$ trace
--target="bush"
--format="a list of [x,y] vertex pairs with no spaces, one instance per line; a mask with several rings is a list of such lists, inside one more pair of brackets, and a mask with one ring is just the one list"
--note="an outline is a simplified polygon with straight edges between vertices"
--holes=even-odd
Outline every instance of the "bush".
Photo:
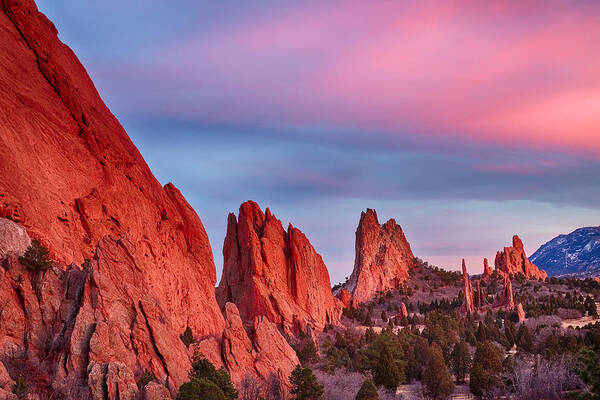
[[355,400],[380,400],[377,391],[376,387],[374,383],[370,378],[364,381],[355,398]]
[[141,377],[136,382],[139,389],[143,388],[149,383],[155,379],[155,376],[150,370],[146,369],[145,370]]
[[316,378],[312,371],[309,367],[302,367],[301,365],[297,365],[290,377],[290,382],[292,386],[290,393],[294,395],[294,400],[316,400],[321,399],[324,390],[323,386],[318,383]]
[[193,343],[195,342],[191,328],[188,326],[180,337],[183,343],[188,347]]
[[221,389],[213,382],[205,378],[193,378],[188,382],[184,383],[180,388],[176,400],[227,400],[227,398]]
[[23,256],[19,257],[19,261],[29,270],[36,272],[48,270],[52,266],[52,262],[49,257],[49,253],[48,249],[40,244],[40,242],[34,239],[31,244],[25,252]]
[[[212,389],[207,387],[203,379],[207,380],[215,385],[223,395],[223,400],[234,400],[238,398],[238,393],[231,381],[229,373],[222,366],[218,371],[211,362],[198,353],[195,353],[192,365],[192,369],[189,374],[190,380],[180,387],[180,393],[184,385],[189,384],[186,390],[195,391],[201,388],[215,397],[217,392]],[[184,397],[181,399],[190,399],[205,398],[204,397]],[[220,399],[218,396],[213,399]]]
[[15,383],[12,387],[12,393],[16,395],[19,400],[23,400],[27,398],[28,396],[29,391],[28,386],[25,381],[22,377],[18,377]]

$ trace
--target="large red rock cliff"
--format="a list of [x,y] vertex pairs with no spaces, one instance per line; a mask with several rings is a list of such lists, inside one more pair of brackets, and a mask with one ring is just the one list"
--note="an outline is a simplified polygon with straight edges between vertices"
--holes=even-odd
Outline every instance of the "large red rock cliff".
[[353,271],[348,281],[343,287],[352,294],[353,305],[370,300],[379,291],[385,291],[391,289],[404,282],[409,278],[409,271],[412,267],[414,257],[409,244],[400,226],[392,218],[380,226],[375,210],[369,209],[362,213],[356,233],[355,254],[355,262]]
[[223,274],[217,290],[217,299],[222,306],[229,301],[236,304],[244,321],[253,321],[258,316],[264,316],[270,321],[290,332],[305,331],[306,323],[320,330],[325,324],[339,321],[340,308],[332,294],[328,271],[321,257],[300,230],[290,225],[286,231],[279,220],[267,208],[264,214],[256,202],[248,201],[240,206],[238,220],[234,214],[229,214],[227,232],[223,249],[224,265]]
[[[26,372],[29,386],[35,394],[55,393],[68,399],[107,398],[134,399],[139,393],[135,382],[147,369],[155,375],[152,392],[173,394],[186,379],[192,354],[178,337],[189,325],[200,349],[217,364],[223,361],[222,339],[234,335],[229,331],[240,327],[226,323],[215,298],[216,272],[209,240],[197,214],[173,185],[161,186],[115,117],[105,106],[85,70],[71,50],[58,39],[56,27],[37,9],[33,0],[0,0],[0,217],[9,217],[14,223],[3,218],[0,257],[0,297],[3,311],[0,315],[0,372],[13,378]],[[246,349],[255,365],[252,370],[261,377],[281,371],[280,363],[286,373],[298,360],[275,327],[257,319],[253,332],[253,349]],[[50,270],[36,274],[25,270],[17,258],[29,244],[30,237],[37,239],[50,250],[51,258],[57,261]],[[293,260],[312,256],[299,237],[295,243]],[[275,350],[265,342],[272,339],[278,343]],[[301,298],[303,287],[295,288]]]
[[525,253],[523,244],[520,238],[516,234],[512,240],[512,247],[504,247],[503,251],[498,251],[495,258],[495,269],[504,274],[514,275],[521,273],[528,279],[547,279],[547,273],[543,270],[539,268],[528,259]]

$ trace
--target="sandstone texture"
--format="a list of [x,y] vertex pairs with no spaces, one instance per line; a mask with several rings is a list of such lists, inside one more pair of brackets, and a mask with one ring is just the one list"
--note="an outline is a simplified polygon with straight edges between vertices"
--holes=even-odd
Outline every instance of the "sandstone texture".
[[242,320],[247,323],[253,323],[256,317],[263,316],[287,332],[295,333],[307,330],[307,324],[321,330],[326,324],[339,322],[341,307],[336,303],[331,290],[329,275],[323,260],[300,230],[290,225],[284,230],[280,221],[267,208],[264,214],[256,202],[248,201],[240,206],[238,219],[233,213],[229,215],[226,236],[223,249],[224,265],[223,274],[217,290],[217,298],[221,306],[228,302],[236,303]]
[[406,306],[404,302],[401,303],[400,311],[398,317],[401,319],[409,316]]
[[392,218],[380,226],[375,210],[367,209],[366,212],[362,212],[356,233],[355,254],[355,262],[353,272],[343,288],[352,294],[352,302],[354,306],[369,300],[379,291],[385,291],[395,288],[409,279],[409,272],[413,265],[414,256],[401,228]]
[[[171,398],[188,376],[193,350],[198,349],[217,365],[225,363],[233,369],[238,360],[252,360],[252,370],[265,380],[274,374],[285,380],[298,360],[276,326],[265,320],[251,320],[252,349],[242,343],[234,361],[220,345],[224,338],[233,342],[244,336],[233,316],[226,323],[215,297],[216,272],[211,248],[201,220],[174,185],[160,185],[132,142],[103,102],[82,65],[71,50],[58,39],[56,28],[37,8],[33,0],[0,0],[0,245],[0,390],[6,392],[15,377],[24,375],[32,393],[41,398],[97,399]],[[291,227],[286,234],[289,266],[286,278],[296,306],[288,315],[324,322],[333,319],[334,297],[325,295],[330,280],[320,258],[300,232]],[[54,267],[44,272],[27,271],[17,259],[31,243],[29,238],[39,240],[50,252]],[[148,369],[156,378],[140,391],[135,381]],[[189,326],[197,343],[187,349],[179,337]]]
[[512,240],[512,247],[504,247],[503,251],[498,251],[495,260],[495,269],[503,274],[515,275],[519,273],[523,274],[528,279],[547,279],[547,274],[544,270],[540,269],[527,258],[524,249],[523,244],[519,237],[515,235]]
[[524,322],[526,319],[525,312],[521,303],[518,303],[517,305],[516,312],[517,310],[518,320],[520,322]]
[[0,218],[0,260],[11,255],[22,256],[31,244],[31,240],[28,235],[26,229],[20,225],[6,218]]

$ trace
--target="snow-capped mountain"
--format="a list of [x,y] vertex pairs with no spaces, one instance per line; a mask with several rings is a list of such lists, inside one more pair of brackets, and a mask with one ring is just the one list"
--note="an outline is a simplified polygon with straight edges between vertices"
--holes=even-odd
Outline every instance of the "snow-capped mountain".
[[580,228],[566,235],[560,235],[541,246],[529,259],[535,264],[544,269],[549,275],[558,277],[569,276],[581,278],[589,277],[600,276],[600,226],[596,227],[588,227]]

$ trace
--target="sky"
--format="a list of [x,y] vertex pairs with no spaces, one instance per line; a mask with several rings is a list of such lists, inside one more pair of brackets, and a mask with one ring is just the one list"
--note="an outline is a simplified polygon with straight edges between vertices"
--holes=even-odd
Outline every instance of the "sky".
[[458,270],[464,257],[470,273],[481,273],[483,256],[493,260],[496,251],[510,244],[513,233],[522,237],[528,255],[555,236],[583,226],[600,225],[600,2],[594,1],[363,1],[181,1],[148,0],[85,2],[78,0],[37,0],[38,7],[57,25],[60,38],[74,50],[94,81],[104,101],[121,122],[161,183],[174,182],[198,213],[208,232],[220,277],[227,213],[237,211],[241,202],[251,199],[272,211],[287,227],[288,221],[305,233],[328,267],[333,285],[352,273],[354,258],[354,233],[363,209],[376,208],[381,223],[392,217],[402,226],[415,255],[443,268]]

